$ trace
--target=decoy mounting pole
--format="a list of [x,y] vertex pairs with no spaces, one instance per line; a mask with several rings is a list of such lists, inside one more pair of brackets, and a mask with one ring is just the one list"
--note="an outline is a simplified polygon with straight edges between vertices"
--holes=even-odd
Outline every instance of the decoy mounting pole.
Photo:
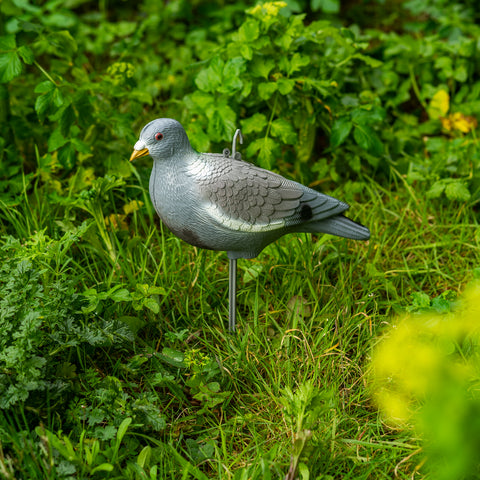
[[[237,263],[236,259],[230,259],[229,262],[229,333],[235,333],[236,329],[236,281]],[[237,137],[241,145],[243,142],[243,136],[240,129],[237,129],[234,135],[232,143],[232,158],[236,160],[237,154],[236,147]]]
[[229,259],[229,333],[235,333],[236,329],[236,279],[237,263],[236,259]]

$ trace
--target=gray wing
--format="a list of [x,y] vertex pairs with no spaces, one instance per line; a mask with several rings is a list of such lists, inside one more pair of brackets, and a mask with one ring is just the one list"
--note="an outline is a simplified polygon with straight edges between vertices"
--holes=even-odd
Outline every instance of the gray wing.
[[322,194],[300,184],[286,179],[277,174],[257,167],[246,162],[225,157],[221,155],[204,154],[208,162],[210,173],[200,178],[203,193],[207,198],[210,204],[209,213],[220,223],[234,230],[257,231],[269,231],[289,227],[294,227],[305,223],[316,222],[338,214],[348,209],[348,205],[332,197]]

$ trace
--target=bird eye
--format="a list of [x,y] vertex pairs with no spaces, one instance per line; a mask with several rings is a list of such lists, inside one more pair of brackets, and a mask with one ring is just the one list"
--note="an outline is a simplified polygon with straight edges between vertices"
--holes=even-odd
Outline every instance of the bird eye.
[[159,132],[155,134],[155,139],[158,141],[162,140],[164,137],[165,136],[161,133]]

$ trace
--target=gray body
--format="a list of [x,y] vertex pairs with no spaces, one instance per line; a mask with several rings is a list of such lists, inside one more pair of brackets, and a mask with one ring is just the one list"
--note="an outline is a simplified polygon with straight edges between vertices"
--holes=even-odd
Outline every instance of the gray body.
[[[147,149],[154,161],[149,187],[151,199],[158,215],[176,236],[193,245],[208,249],[226,251],[230,259],[255,257],[269,244],[285,234],[296,232],[327,233],[357,240],[367,240],[371,234],[367,228],[346,218],[341,214],[350,207],[343,202],[246,162],[219,154],[198,153],[192,148],[181,124],[172,119],[157,119],[145,126],[135,147],[136,151]],[[161,139],[156,139],[156,135],[161,133]]]

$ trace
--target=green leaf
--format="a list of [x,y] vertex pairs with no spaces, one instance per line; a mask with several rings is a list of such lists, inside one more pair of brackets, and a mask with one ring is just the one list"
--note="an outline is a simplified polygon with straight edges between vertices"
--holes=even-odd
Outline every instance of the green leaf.
[[78,152],[86,154],[90,154],[91,153],[91,149],[89,145],[85,142],[76,137],[71,137],[71,142],[77,152]]
[[462,83],[466,82],[468,78],[468,65],[465,63],[461,63],[455,70],[453,76],[455,80]]
[[247,155],[251,157],[257,154],[257,163],[263,168],[270,169],[273,163],[273,153],[278,144],[275,141],[269,137],[257,139],[251,143],[247,149]]
[[52,152],[65,145],[69,140],[62,135],[61,130],[60,128],[56,128],[52,133],[49,138],[48,141],[48,152]]
[[332,148],[336,148],[342,144],[348,136],[352,128],[353,124],[350,118],[345,116],[346,117],[341,117],[337,119],[334,123],[332,127],[330,139],[330,144]]
[[[342,35],[347,39],[353,42],[354,40],[355,42],[355,34],[351,29],[347,28],[341,28],[340,30]],[[316,0],[312,0],[314,1]]]
[[117,435],[116,444],[118,445],[120,444],[128,429],[128,428],[132,422],[132,418],[128,417],[123,420],[118,428]]
[[36,100],[35,105],[35,109],[39,117],[42,119],[51,106],[52,102],[53,93],[52,92],[48,92],[48,93],[39,96]]
[[240,78],[241,74],[245,69],[246,62],[244,58],[237,57],[227,61],[223,69],[222,74],[222,79],[221,84],[217,91],[228,94],[232,94],[242,89],[243,83]]
[[153,298],[145,298],[143,302],[143,305],[154,313],[157,314],[159,313],[160,309],[160,307],[157,301]]
[[251,46],[247,44],[242,44],[239,50],[240,53],[243,58],[247,60],[251,60],[253,57],[253,50]]
[[327,97],[331,95],[331,90],[336,87],[335,81],[327,80],[318,80],[307,77],[303,77],[302,81],[306,87],[312,87],[316,89],[321,95]]
[[16,7],[20,8],[25,11],[33,14],[38,15],[42,13],[42,8],[31,4],[28,0],[15,0],[11,3],[14,3]]
[[19,76],[22,70],[22,65],[19,57],[16,52],[8,52],[4,53],[0,53],[0,83],[7,83],[16,77]]
[[201,126],[198,122],[194,122],[189,125],[188,131],[191,143],[193,148],[194,148],[198,151],[205,152],[209,150],[210,146],[210,139],[208,135],[204,132]]
[[110,297],[114,302],[131,301],[132,298],[130,293],[127,289],[123,288],[119,288],[121,289],[117,289],[111,293],[110,292]]
[[149,288],[150,288],[148,284],[136,284],[136,289],[141,295],[145,297],[148,296],[149,292],[148,294]]
[[264,266],[261,264],[254,263],[252,264],[251,264],[245,269],[243,277],[243,283],[246,283],[253,280],[256,280],[264,270]]
[[193,103],[199,107],[200,109],[205,110],[215,102],[215,99],[213,95],[209,93],[206,93],[198,90],[188,97],[188,98],[193,101]]
[[340,11],[340,0],[311,0],[311,7],[314,12],[320,10],[328,14],[338,14]]
[[380,155],[383,151],[383,145],[376,133],[370,126],[366,125],[355,125],[353,134],[355,140],[359,146],[366,150],[374,155]]
[[275,37],[274,44],[280,47],[285,51],[289,50],[294,39],[294,38],[291,34],[287,32],[280,36],[276,38]]
[[[310,114],[313,116],[303,116],[303,117],[298,126],[298,141],[295,146],[297,154],[297,157],[300,162],[308,162],[311,158],[315,142],[316,136],[316,125],[315,125],[313,113]],[[310,103],[307,103],[307,106],[310,107]]]
[[59,161],[64,168],[69,170],[75,166],[76,160],[76,154],[77,154],[76,150],[71,142],[68,142],[58,150],[58,157]]
[[131,331],[135,334],[142,328],[146,325],[147,322],[137,317],[128,315],[124,315],[119,317],[118,316],[118,320],[126,324]]
[[254,132],[259,132],[263,131],[267,124],[267,119],[265,115],[261,113],[255,113],[253,116],[244,120],[241,120],[242,132],[244,135]]
[[446,185],[445,190],[445,194],[449,200],[453,200],[466,201],[470,200],[471,196],[467,186],[466,186],[465,182],[458,180],[460,181],[454,181]]
[[0,37],[0,83],[5,83],[9,82],[20,74],[22,70],[22,64],[17,50],[16,49],[16,39],[14,35],[9,35]]
[[249,66],[249,70],[254,77],[262,77],[268,80],[269,74],[271,70],[275,67],[275,63],[274,59],[257,56]]
[[175,367],[185,367],[184,358],[184,354],[176,350],[166,347],[161,351],[160,357],[167,363]]
[[295,80],[281,77],[277,82],[278,90],[282,95],[286,95],[290,93],[293,89],[295,85]]
[[436,181],[430,188],[427,192],[426,194],[427,198],[439,198],[445,189],[445,183],[441,181]]
[[71,126],[72,126],[76,119],[75,112],[72,105],[70,103],[63,111],[60,118],[60,126],[62,135],[67,136],[69,132]]
[[55,84],[48,80],[45,81],[38,84],[37,84],[34,90],[35,93],[46,93],[51,91],[55,89]]
[[93,475],[98,471],[112,472],[114,470],[114,466],[111,464],[107,463],[103,463],[95,467],[91,470],[90,474]]
[[32,51],[31,50],[28,46],[20,46],[17,51],[18,55],[22,58],[23,62],[27,64],[32,64],[34,60],[34,56]]
[[232,137],[236,127],[236,114],[225,102],[217,105],[210,111],[209,111],[207,115],[209,119],[208,130],[208,134],[213,141],[230,140]]
[[300,71],[302,67],[307,65],[311,62],[309,56],[305,55],[300,55],[297,51],[292,57],[289,62],[287,73],[290,75],[295,72]]
[[223,61],[220,57],[216,56],[210,62],[210,64],[207,68],[200,71],[195,79],[195,83],[199,89],[208,92],[214,92],[218,90],[222,85],[224,65],[225,65]]
[[287,120],[280,118],[272,122],[271,129],[272,136],[277,137],[284,143],[292,145],[296,143],[297,139],[297,135],[294,130],[291,124]]
[[148,294],[151,295],[167,295],[167,292],[164,287],[158,286],[150,286],[148,290]]
[[275,91],[276,91],[278,87],[277,83],[273,82],[264,82],[259,84],[258,85],[258,91],[259,97],[263,100],[268,100]]
[[242,42],[242,43],[255,41],[258,37],[260,32],[259,27],[258,21],[254,19],[249,19],[241,25],[238,31],[238,41]]
[[453,59],[448,56],[440,56],[435,59],[434,66],[437,69],[442,70],[443,75],[448,78],[452,76],[453,70]]
[[136,463],[142,468],[147,468],[150,461],[151,456],[152,452],[152,448],[148,445],[147,444],[140,452],[137,458],[137,459]]
[[57,31],[50,34],[46,37],[47,40],[54,50],[56,55],[63,58],[71,59],[77,50],[78,49],[76,40],[72,36],[69,31],[65,30],[61,31]]
[[59,88],[58,88],[52,83],[48,81],[44,82],[36,86],[35,92],[37,93],[46,92],[36,98],[35,109],[41,120],[48,114],[56,110],[63,105],[64,98]]
[[7,51],[16,49],[16,39],[15,35],[8,35],[4,36],[0,36],[0,51]]
[[53,92],[53,102],[56,107],[60,107],[62,106],[64,102],[64,98],[62,93],[60,89],[59,88],[55,88],[55,89]]
[[352,121],[356,124],[369,125],[373,124],[378,123],[384,120],[386,114],[384,109],[380,107],[374,106],[365,106],[356,108],[352,111],[351,115]]

